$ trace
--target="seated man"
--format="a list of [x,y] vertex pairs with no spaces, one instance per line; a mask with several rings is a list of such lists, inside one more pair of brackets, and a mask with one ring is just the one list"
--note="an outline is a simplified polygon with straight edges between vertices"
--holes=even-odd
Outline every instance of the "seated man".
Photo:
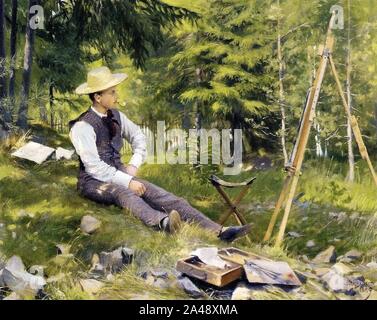
[[[221,240],[229,242],[247,234],[250,229],[250,225],[229,227],[222,227],[191,206],[187,201],[149,182],[136,177],[138,168],[146,158],[146,139],[140,128],[131,121],[121,112],[114,108],[117,102],[116,86],[127,78],[127,74],[114,74],[106,67],[101,67],[88,72],[87,81],[76,89],[76,94],[88,94],[92,102],[90,108],[76,119],[70,122],[70,138],[79,156],[80,165],[77,188],[80,194],[85,197],[102,204],[114,204],[129,211],[141,220],[148,226],[155,227],[170,233],[176,232],[181,225],[181,220],[198,223],[202,227],[216,233]],[[132,145],[133,155],[127,167],[121,161],[120,153],[123,143],[123,137]]]

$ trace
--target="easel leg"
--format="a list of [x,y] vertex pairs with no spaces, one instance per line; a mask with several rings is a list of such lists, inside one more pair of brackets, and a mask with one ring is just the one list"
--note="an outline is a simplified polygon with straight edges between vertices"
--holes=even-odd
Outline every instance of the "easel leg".
[[299,178],[299,171],[297,171],[294,176],[293,176],[291,185],[287,200],[285,207],[283,218],[280,226],[277,238],[275,244],[276,247],[280,246],[281,243],[283,239],[287,223],[293,200],[296,190]]
[[340,95],[348,118],[351,124],[352,129],[361,155],[366,161],[370,170],[375,183],[377,186],[377,177],[376,173],[372,164],[367,150],[362,137],[357,121],[355,117],[351,115],[349,107],[342,88],[336,68],[333,60],[330,55],[330,63],[333,75],[335,79],[337,86],[338,91]]
[[275,207],[272,217],[271,217],[269,225],[264,237],[263,241],[265,241],[266,242],[270,240],[277,218],[286,197],[289,189],[288,190],[291,180],[291,176],[287,176],[284,183],[283,188],[281,192]]

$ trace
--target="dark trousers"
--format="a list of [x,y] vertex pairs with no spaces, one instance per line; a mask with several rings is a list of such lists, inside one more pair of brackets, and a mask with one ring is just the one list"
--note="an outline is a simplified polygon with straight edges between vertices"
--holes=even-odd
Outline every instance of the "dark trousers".
[[152,227],[159,227],[162,219],[166,217],[171,210],[177,210],[180,215],[182,220],[189,222],[193,222],[197,223],[202,227],[218,234],[223,226],[216,223],[194,208],[183,198],[177,196],[149,182],[136,177],[132,178],[144,184],[147,190],[141,198],[129,189],[122,186],[110,183],[102,182],[93,178],[85,179],[86,182],[78,183],[78,189],[81,195],[91,200],[104,204],[114,204],[122,208],[126,208],[135,216],[142,220],[145,225]]

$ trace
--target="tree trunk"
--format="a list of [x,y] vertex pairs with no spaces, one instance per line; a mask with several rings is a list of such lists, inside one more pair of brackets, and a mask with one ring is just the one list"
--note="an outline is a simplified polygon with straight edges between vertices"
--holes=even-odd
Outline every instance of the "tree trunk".
[[320,136],[321,128],[318,122],[319,121],[315,121],[314,123],[314,127],[316,131],[315,137],[316,151],[316,156],[319,157],[323,157],[324,155],[322,148],[322,144]]
[[30,26],[30,20],[31,16],[30,12],[30,8],[34,5],[38,4],[38,1],[33,0],[29,0],[28,20],[27,21],[25,41],[24,54],[23,76],[22,80],[21,97],[21,101],[18,113],[18,117],[17,124],[21,129],[27,129],[28,101],[30,85],[31,75],[32,62],[35,32]]
[[[277,46],[277,50],[279,65],[279,102],[281,114],[281,143],[285,166],[287,165],[289,160],[286,148],[286,115],[285,108],[284,87],[283,83],[284,73],[284,68],[282,56],[281,40],[280,27],[280,11],[279,14],[277,23],[278,33]],[[280,8],[280,0],[277,1],[278,8]]]
[[6,62],[5,41],[5,25],[4,0],[0,0],[0,99],[2,99],[6,97],[6,91],[7,93],[6,84],[6,67],[5,69]]
[[[352,113],[351,87],[351,73],[352,69],[351,58],[351,43],[350,32],[351,28],[350,13],[350,0],[347,1],[348,9],[348,32],[347,57],[347,61],[346,65],[347,71],[346,87],[347,95],[347,100],[350,113]],[[351,124],[349,120],[347,120],[347,130],[348,152],[349,170],[348,175],[348,179],[350,182],[354,182],[354,166],[355,166],[353,149],[352,147],[353,143],[352,132]]]
[[[316,156],[319,157],[327,157],[327,148],[324,153],[322,146],[321,132],[321,128],[319,122],[318,122],[315,117],[314,122],[315,136],[316,152]],[[316,72],[316,66],[315,62],[316,54],[316,47],[314,47],[313,50],[313,59],[310,53],[309,51],[308,54],[308,60],[312,67],[311,69],[310,76],[310,87],[313,86],[314,80],[315,82]],[[320,113],[316,108],[316,117],[320,115]],[[325,142],[325,149],[326,147],[326,140]]]
[[5,67],[6,63],[5,40],[5,25],[4,0],[0,0],[0,116],[4,122],[4,126],[7,127],[7,123],[11,122],[11,118],[9,116],[9,112],[7,111],[6,100],[6,69]]
[[49,94],[50,112],[50,124],[51,128],[54,128],[54,115],[55,117],[54,107],[53,102],[54,104],[54,91],[53,93],[54,88],[52,84],[50,84],[49,89]]
[[39,113],[40,121],[44,123],[44,124],[48,124],[47,110],[46,109],[44,102],[40,102],[38,103],[39,109]]
[[10,59],[11,57],[10,65],[10,69],[9,92],[9,96],[11,100],[12,106],[14,106],[15,84],[15,74],[16,60],[17,38],[17,18],[18,0],[12,0],[12,11],[11,24],[10,47]]

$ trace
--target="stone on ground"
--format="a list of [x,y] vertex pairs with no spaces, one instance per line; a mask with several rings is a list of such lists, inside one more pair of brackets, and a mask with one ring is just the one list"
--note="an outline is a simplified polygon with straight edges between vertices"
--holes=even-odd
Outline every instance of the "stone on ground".
[[89,215],[85,215],[82,219],[81,221],[80,228],[84,233],[91,234],[98,230],[100,228],[101,224],[101,222],[97,219],[96,218]]
[[313,240],[309,240],[306,244],[307,249],[308,248],[312,248],[315,247],[316,244],[315,243]]
[[351,250],[347,252],[344,256],[345,257],[354,261],[354,260],[358,260],[362,257],[362,253],[357,250]]
[[326,250],[319,253],[312,261],[314,263],[320,264],[323,263],[332,263],[336,261],[336,256],[335,247],[333,246],[328,247]]
[[352,289],[352,285],[349,280],[345,277],[339,274],[336,271],[332,270],[326,274],[321,278],[325,281],[327,288],[336,293],[349,293]]
[[240,282],[235,289],[232,294],[231,300],[253,300],[253,290],[250,289],[250,285],[247,284],[243,282]]
[[200,298],[204,296],[204,294],[189,278],[184,276],[180,276],[179,278],[178,276],[178,284],[186,293],[194,298]]
[[128,264],[132,263],[134,251],[132,249],[124,247],[120,247],[112,252],[101,252],[99,256],[99,264],[97,264],[97,270],[101,270],[103,266],[104,273],[115,273],[121,271],[124,266]]
[[44,278],[40,276],[36,276],[26,272],[25,267],[20,257],[16,256],[12,256],[8,261],[2,273],[2,277],[5,284],[10,290],[16,293],[22,297],[27,297],[32,298],[37,295],[38,291],[42,290],[46,282]]
[[33,275],[37,275],[43,277],[44,275],[44,266],[38,265],[34,265],[29,268],[29,273]]
[[83,291],[90,294],[96,294],[104,285],[105,284],[101,282],[94,279],[82,279],[79,281]]

